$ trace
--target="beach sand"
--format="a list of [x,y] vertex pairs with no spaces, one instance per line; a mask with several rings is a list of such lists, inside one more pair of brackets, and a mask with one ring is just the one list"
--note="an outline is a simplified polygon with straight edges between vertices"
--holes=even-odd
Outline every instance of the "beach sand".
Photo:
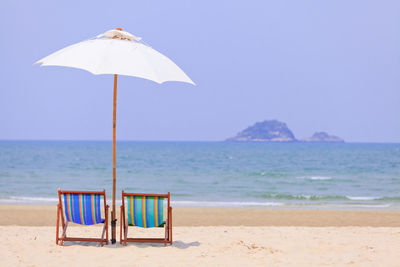
[[[100,247],[96,243],[68,242],[62,247],[55,245],[55,231],[56,211],[54,206],[0,205],[0,247],[1,251],[0,266],[53,266],[60,265],[83,266],[400,266],[400,211],[347,211],[325,210],[262,210],[240,209],[184,208],[174,208],[174,245],[166,247],[154,244],[129,244],[126,248],[119,244]],[[101,232],[101,226],[69,227],[70,236],[98,237]],[[130,235],[145,236],[163,235],[162,229],[146,229],[130,228]]]

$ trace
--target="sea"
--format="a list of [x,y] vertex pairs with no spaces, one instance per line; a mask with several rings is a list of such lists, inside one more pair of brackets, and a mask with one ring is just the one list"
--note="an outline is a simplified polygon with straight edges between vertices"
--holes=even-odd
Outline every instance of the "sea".
[[[172,205],[186,207],[251,208],[264,209],[345,209],[400,210],[400,144],[348,143],[242,143],[220,142],[139,142],[123,141],[117,143],[117,201],[121,202],[121,190],[140,193],[162,193],[171,192]],[[107,190],[107,202],[111,203],[112,195],[112,142],[104,141],[0,141],[0,204],[20,204],[51,205],[57,203],[57,189],[70,190]]]

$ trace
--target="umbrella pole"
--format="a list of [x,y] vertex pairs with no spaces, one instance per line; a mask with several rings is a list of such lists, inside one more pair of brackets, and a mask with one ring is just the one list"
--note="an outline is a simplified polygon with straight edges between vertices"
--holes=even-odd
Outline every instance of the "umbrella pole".
[[115,206],[116,184],[116,117],[117,95],[117,76],[115,73],[114,78],[114,87],[113,108],[113,192],[112,207],[112,211],[111,215],[112,219],[111,223],[112,231],[112,236],[111,243],[114,244],[116,243],[116,229]]

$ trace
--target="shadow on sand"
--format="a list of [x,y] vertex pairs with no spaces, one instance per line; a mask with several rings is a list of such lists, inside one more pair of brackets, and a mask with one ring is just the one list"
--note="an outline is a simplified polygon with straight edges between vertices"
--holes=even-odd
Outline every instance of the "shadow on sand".
[[[72,246],[78,246],[95,247],[100,247],[100,243],[99,242],[95,242],[79,241],[64,241],[63,244],[63,246],[67,247]],[[107,244],[103,243],[104,248],[105,247],[109,246],[112,243],[110,242],[109,241],[109,245],[105,245]]]
[[[179,240],[175,241],[173,241],[172,247],[174,247],[180,249],[185,249],[191,247],[196,247],[200,246],[200,242],[196,241],[187,243]],[[160,243],[135,243],[131,242],[130,244],[128,241],[127,246],[134,246],[140,248],[154,247],[158,247],[163,248],[164,246],[164,244]],[[121,246],[118,242],[117,246],[113,246],[115,247],[124,247],[122,244]],[[167,245],[167,247],[170,247],[170,245]],[[108,246],[111,247],[113,247],[112,246]]]
[[[100,244],[96,242],[74,241],[65,241],[62,246],[79,246],[96,247],[100,247]],[[174,247],[180,249],[186,249],[190,247],[196,247],[200,246],[200,242],[196,241],[187,243],[179,240],[173,242],[172,247]],[[160,247],[160,248],[164,247],[164,244],[160,243],[127,243],[127,246],[134,246],[139,248],[156,247]],[[126,246],[124,246],[118,242],[113,245],[111,245],[110,241],[108,245],[104,244],[102,245],[106,248],[123,248]],[[168,248],[171,245],[167,245]]]

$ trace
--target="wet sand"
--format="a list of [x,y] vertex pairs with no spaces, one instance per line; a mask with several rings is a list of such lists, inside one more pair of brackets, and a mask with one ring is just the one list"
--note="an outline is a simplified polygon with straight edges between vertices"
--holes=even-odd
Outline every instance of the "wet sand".
[[[400,227],[400,211],[369,211],[347,210],[278,210],[256,209],[201,208],[173,208],[173,212],[174,226],[312,226],[316,227],[333,226],[339,227],[346,226],[396,227]],[[56,206],[14,205],[0,205],[0,225],[37,226],[55,226],[56,222]],[[119,218],[119,212],[116,217]]]

